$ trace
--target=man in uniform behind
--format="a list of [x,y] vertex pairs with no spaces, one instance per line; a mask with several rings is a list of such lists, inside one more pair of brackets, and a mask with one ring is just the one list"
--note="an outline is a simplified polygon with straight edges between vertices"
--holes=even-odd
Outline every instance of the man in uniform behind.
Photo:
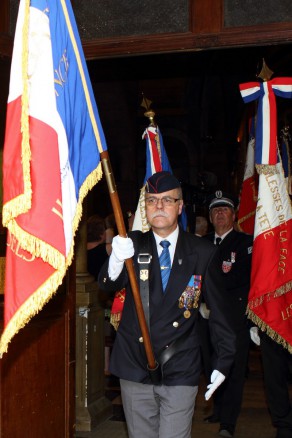
[[[209,217],[215,231],[204,237],[217,246],[217,250],[221,265],[221,278],[224,282],[224,286],[221,291],[222,297],[225,303],[225,312],[231,322],[233,330],[236,334],[236,351],[235,360],[227,379],[214,396],[214,409],[213,414],[205,419],[206,423],[220,422],[219,436],[232,437],[234,433],[236,422],[240,412],[247,366],[250,341],[250,326],[246,316],[246,312],[250,282],[253,236],[234,230],[236,201],[232,196],[217,190],[210,198],[209,209]],[[208,347],[209,343],[205,342],[202,346],[205,370],[209,373],[212,366],[212,354]]]

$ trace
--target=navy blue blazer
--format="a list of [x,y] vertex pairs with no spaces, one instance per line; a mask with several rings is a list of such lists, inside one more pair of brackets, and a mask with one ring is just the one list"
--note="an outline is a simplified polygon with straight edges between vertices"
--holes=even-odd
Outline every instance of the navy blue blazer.
[[[198,320],[198,308],[203,295],[206,303],[211,311],[209,320],[211,335],[215,353],[214,368],[227,375],[232,364],[235,352],[235,335],[227,319],[221,292],[223,286],[222,281],[220,261],[217,256],[216,247],[206,240],[186,232],[180,229],[170,276],[165,294],[163,295],[159,262],[155,239],[152,232],[148,232],[152,249],[152,258],[149,283],[150,335],[155,357],[173,341],[179,338],[183,340],[178,350],[163,367],[163,383],[167,385],[198,385],[201,369],[201,363]],[[121,378],[137,382],[150,383],[147,368],[147,360],[143,343],[139,341],[141,334],[132,293],[125,266],[117,280],[111,281],[108,275],[108,260],[102,268],[99,277],[99,287],[105,290],[114,291],[126,286],[126,296],[122,318],[116,336],[110,362],[110,372]],[[187,286],[194,275],[201,279],[198,306],[190,310],[190,315],[186,317],[185,308],[180,305],[182,297],[186,296]],[[138,278],[137,254],[139,254],[140,230],[129,233],[134,243],[135,253],[133,259]]]
[[[224,288],[222,288],[222,293],[227,306],[230,308],[230,321],[234,330],[239,331],[249,327],[249,324],[246,315],[246,311],[250,286],[250,282],[252,255],[253,236],[245,233],[232,230],[223,240],[221,244],[217,248],[221,266],[221,276],[224,282]],[[214,243],[214,232],[203,237]]]

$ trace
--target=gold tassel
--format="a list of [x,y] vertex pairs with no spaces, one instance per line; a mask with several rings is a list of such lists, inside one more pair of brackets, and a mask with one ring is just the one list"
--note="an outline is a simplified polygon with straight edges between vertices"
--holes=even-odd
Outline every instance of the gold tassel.
[[110,319],[110,323],[114,328],[117,332],[120,322],[121,318],[121,314],[120,312],[118,313],[112,314],[111,312]]

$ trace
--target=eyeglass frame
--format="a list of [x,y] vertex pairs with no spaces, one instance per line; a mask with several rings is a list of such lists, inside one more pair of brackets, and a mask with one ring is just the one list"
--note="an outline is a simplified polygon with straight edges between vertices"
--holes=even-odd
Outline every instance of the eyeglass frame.
[[[165,196],[160,198],[156,197],[145,197],[145,204],[150,207],[156,207],[158,204],[160,200],[162,205],[164,208],[166,205],[166,207],[175,205],[176,202],[182,200],[181,198],[174,198],[170,196]],[[148,202],[146,202],[150,200],[154,202],[152,204]],[[167,201],[171,201],[170,203],[166,203]]]

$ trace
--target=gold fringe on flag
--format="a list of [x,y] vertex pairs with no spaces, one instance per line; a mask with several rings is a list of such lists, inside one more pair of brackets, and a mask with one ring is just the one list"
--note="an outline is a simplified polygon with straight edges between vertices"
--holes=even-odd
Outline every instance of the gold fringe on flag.
[[[22,80],[23,86],[21,108],[21,132],[22,136],[21,154],[24,184],[24,193],[6,203],[3,207],[3,225],[7,227],[12,237],[16,238],[21,248],[40,258],[51,265],[56,270],[22,305],[11,318],[2,334],[0,341],[0,357],[5,353],[12,338],[33,318],[52,297],[62,283],[67,269],[72,262],[74,254],[74,238],[82,216],[82,204],[87,194],[102,177],[101,161],[97,166],[87,177],[80,188],[76,211],[72,223],[72,243],[66,258],[57,249],[20,228],[15,219],[19,215],[30,210],[32,203],[32,189],[30,171],[31,154],[29,128],[29,99],[27,70],[28,72],[28,53],[30,0],[25,0],[25,7],[24,24],[22,34]],[[92,125],[97,143],[99,152],[103,151],[100,137],[84,73],[80,56],[66,7],[65,2],[61,0],[77,61]]]
[[267,335],[276,342],[281,345],[288,350],[291,355],[292,351],[292,346],[281,336],[276,332],[261,319],[251,310],[249,308],[247,311],[247,316],[262,332],[266,332]]
[[275,291],[266,294],[248,303],[246,313],[248,318],[256,324],[262,331],[267,333],[267,335],[271,337],[274,341],[280,344],[290,352],[288,353],[292,353],[292,346],[280,335],[270,327],[260,318],[254,313],[253,309],[263,304],[265,300],[269,301],[291,291],[292,289],[292,280],[283,285]]
[[[55,294],[58,288],[62,283],[67,269],[72,262],[74,253],[74,238],[69,253],[66,259],[62,256],[63,258],[62,262],[55,268],[54,260],[51,254],[57,251],[55,250],[48,254],[49,263],[57,270],[45,283],[28,298],[12,317],[5,328],[0,340],[0,358],[8,349],[8,345],[12,339],[30,320],[34,316],[40,311],[43,307]],[[99,181],[102,176],[102,170],[101,163],[99,163],[98,167],[92,172],[84,182],[80,189],[80,195],[73,223],[73,233],[75,234],[82,215],[82,202],[90,189]]]
[[10,320],[1,336],[0,343],[0,359],[4,353],[8,351],[8,345],[12,339],[19,331],[22,328],[30,321],[32,317],[36,315],[51,298],[55,293],[62,282],[65,272],[64,268],[62,271],[57,271],[36,291],[29,297],[17,311]]
[[274,175],[279,173],[279,172],[276,166],[277,165],[260,164],[256,164],[255,166],[259,175],[260,174],[269,175],[267,174]]

